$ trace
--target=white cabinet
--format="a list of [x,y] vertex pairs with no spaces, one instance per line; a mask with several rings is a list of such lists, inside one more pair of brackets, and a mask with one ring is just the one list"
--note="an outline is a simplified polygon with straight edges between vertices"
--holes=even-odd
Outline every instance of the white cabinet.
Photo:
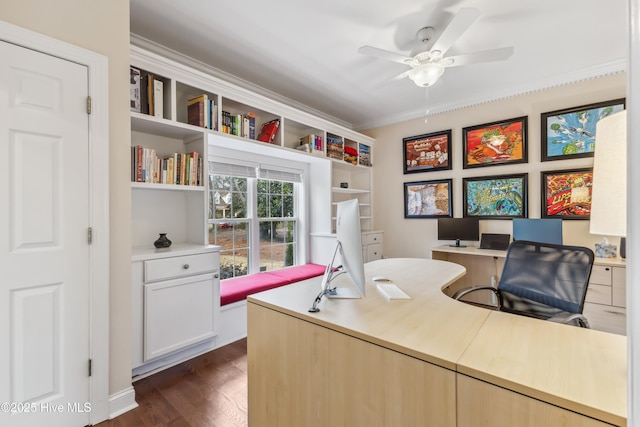
[[132,273],[133,327],[133,362],[134,372],[144,372],[145,365],[162,357],[182,351],[181,358],[185,358],[189,353],[182,350],[211,339],[217,334],[219,320],[220,285],[219,272],[219,248],[215,246],[203,248],[196,245],[178,244],[168,249],[146,250],[139,249],[134,253]]
[[363,253],[364,262],[370,262],[375,260],[382,259],[383,255],[383,231],[369,231],[362,233],[362,237]]
[[592,271],[587,293],[583,312],[588,319],[593,329],[620,334],[626,334],[626,269],[625,262],[617,259],[596,259]]

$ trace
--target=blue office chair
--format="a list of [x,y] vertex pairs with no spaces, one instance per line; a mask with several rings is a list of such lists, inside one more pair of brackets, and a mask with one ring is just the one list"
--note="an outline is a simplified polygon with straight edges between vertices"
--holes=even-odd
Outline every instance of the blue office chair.
[[489,286],[477,286],[460,290],[454,294],[453,299],[459,299],[470,293],[483,290],[493,292],[497,300],[497,304],[494,308],[501,311],[589,328],[589,322],[582,313],[589,280],[594,259],[593,251],[585,247],[541,243],[521,240],[510,244],[501,276],[497,288]]

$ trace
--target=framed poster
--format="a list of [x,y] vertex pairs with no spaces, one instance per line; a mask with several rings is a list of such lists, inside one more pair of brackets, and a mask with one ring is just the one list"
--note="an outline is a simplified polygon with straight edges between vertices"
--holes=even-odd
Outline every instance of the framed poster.
[[452,131],[451,129],[443,131],[411,137],[403,138],[404,174],[442,170],[452,170],[452,164],[450,156]]
[[577,169],[557,171],[545,171],[541,172],[542,182],[542,190],[541,217],[546,218],[575,219],[589,219],[591,207],[591,194],[593,178],[593,172],[592,168]]
[[463,164],[463,169],[504,164],[527,163],[527,134],[528,118],[526,116],[506,120],[463,128],[463,145],[464,149]]
[[625,98],[613,100],[543,113],[541,115],[541,127],[542,161],[562,160],[571,158],[592,157],[595,149],[595,142],[596,124],[600,119],[625,109]]
[[452,179],[445,179],[441,180],[436,180],[404,183],[404,214],[405,218],[427,218],[452,217]]
[[482,219],[500,219],[527,218],[527,187],[528,173],[507,175],[467,178],[463,178],[463,217],[478,217]]

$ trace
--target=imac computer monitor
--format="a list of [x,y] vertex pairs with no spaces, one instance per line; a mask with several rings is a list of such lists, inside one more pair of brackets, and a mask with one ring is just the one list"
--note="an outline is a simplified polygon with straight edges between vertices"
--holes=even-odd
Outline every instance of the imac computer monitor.
[[480,237],[479,230],[479,222],[478,218],[469,218],[438,218],[438,240],[453,240],[457,243],[449,246],[459,247],[463,247],[465,246],[460,244],[460,241],[479,241]]
[[[337,203],[336,228],[336,245],[331,262],[327,266],[322,281],[322,291],[330,298],[360,298],[365,296],[365,282],[364,263],[363,259],[359,207],[357,198]],[[355,286],[337,287],[334,281],[337,276],[345,273],[348,275]],[[340,253],[341,263],[339,267],[334,266],[337,253]]]
[[524,240],[543,243],[559,244],[561,245],[563,241],[562,234],[562,219],[554,218],[545,219],[513,218],[513,235],[514,241],[519,240]]

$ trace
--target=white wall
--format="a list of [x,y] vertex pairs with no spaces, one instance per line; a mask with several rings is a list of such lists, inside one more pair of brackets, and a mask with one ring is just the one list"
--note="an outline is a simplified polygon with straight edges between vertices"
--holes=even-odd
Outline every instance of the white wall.
[[[384,230],[384,252],[386,257],[430,257],[430,248],[444,243],[436,239],[437,219],[405,219],[403,207],[403,186],[404,182],[453,178],[453,204],[455,217],[462,217],[462,177],[519,173],[528,172],[528,210],[530,218],[540,218],[541,208],[541,179],[540,172],[593,166],[593,158],[541,162],[541,134],[540,113],[624,97],[626,89],[626,74],[618,74],[506,99],[429,117],[427,123],[419,119],[362,132],[376,138],[374,173],[374,229]],[[461,128],[521,116],[528,116],[528,163],[524,164],[495,166],[462,170],[463,145]],[[403,174],[403,138],[452,128],[452,148],[453,170],[422,173]],[[564,220],[563,225],[564,243],[582,245],[592,248],[602,238],[588,234],[588,220]],[[481,232],[512,233],[510,220],[482,220],[480,224]],[[620,239],[610,238],[611,243],[617,244]]]
[[129,0],[101,1],[69,0],[44,1],[40,0],[23,0],[14,2],[3,1],[0,10],[0,20],[5,21],[101,54],[109,58],[109,134],[110,236],[110,361],[109,393],[113,395],[131,386],[131,239],[131,202],[129,177],[130,133],[128,71],[129,63]]

